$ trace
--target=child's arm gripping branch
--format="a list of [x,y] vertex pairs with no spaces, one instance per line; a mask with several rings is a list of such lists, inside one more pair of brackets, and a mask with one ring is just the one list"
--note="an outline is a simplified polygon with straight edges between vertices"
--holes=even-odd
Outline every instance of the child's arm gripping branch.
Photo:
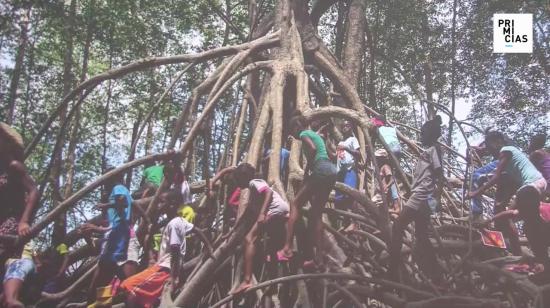
[[509,155],[505,154],[506,153],[501,153],[499,157],[498,164],[495,170],[493,177],[492,177],[484,184],[476,190],[474,191],[470,191],[468,195],[469,199],[477,196],[481,194],[488,189],[494,185],[498,182],[506,165],[510,159]]
[[227,174],[235,170],[237,168],[234,166],[229,166],[231,167],[227,167],[218,172],[209,182],[207,189],[209,194],[213,192],[213,189],[214,187],[221,178]]
[[135,206],[132,208],[135,208],[136,212],[142,217],[147,225],[150,225],[151,223],[151,222],[146,214],[146,212],[139,206]]

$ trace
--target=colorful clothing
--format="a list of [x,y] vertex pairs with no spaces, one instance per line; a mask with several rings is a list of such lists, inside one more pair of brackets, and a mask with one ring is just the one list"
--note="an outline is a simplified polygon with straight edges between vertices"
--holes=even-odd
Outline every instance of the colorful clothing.
[[[130,239],[130,223],[132,199],[129,190],[123,185],[119,184],[114,186],[109,198],[110,206],[107,210],[107,218],[111,229],[105,234],[105,238],[99,260],[103,264],[107,263],[122,265],[127,260],[127,252]],[[118,206],[115,206],[117,199],[121,196],[124,198],[125,208],[121,210]]]
[[164,176],[164,166],[162,165],[155,165],[144,169],[143,174],[144,179],[145,177],[145,181],[154,185],[159,188]]
[[181,217],[175,217],[168,223],[163,232],[160,247],[159,255],[157,265],[170,269],[171,265],[171,261],[170,246],[176,245],[180,247],[180,254],[185,257],[186,249],[186,234],[190,232],[193,229],[194,225],[190,223]]
[[128,278],[122,282],[120,288],[124,290],[135,297],[137,303],[145,307],[151,307],[157,301],[161,294],[165,283],[170,277],[170,273],[169,269],[158,265],[154,265],[141,272]]
[[35,271],[35,267],[34,263],[32,259],[24,258],[19,259],[10,259],[7,264],[6,272],[4,276],[3,283],[11,279],[15,279],[19,280],[24,281],[27,276]]
[[[322,160],[329,160],[324,141],[318,134],[311,130],[303,130],[299,135],[300,138],[307,137],[312,141],[316,148],[316,153],[315,151],[314,159],[315,161]],[[309,153],[312,154],[314,153]],[[312,163],[314,162],[309,162]]]
[[27,276],[35,271],[35,266],[33,261],[34,249],[34,242],[30,241],[24,247],[22,252],[20,258],[16,259],[9,259],[6,263],[6,272],[4,276],[4,282],[5,282],[11,279],[16,279],[24,281]]
[[270,217],[275,215],[279,215],[286,216],[289,212],[289,206],[287,202],[275,191],[269,186],[265,180],[261,179],[254,179],[249,182],[249,188],[254,190],[261,194],[268,191],[272,191],[272,198],[268,207],[267,212],[267,216]]
[[186,220],[191,223],[193,223],[196,216],[196,213],[193,208],[189,205],[181,205],[177,212],[179,217],[180,216],[182,217]]
[[[357,189],[358,187],[358,177],[357,173],[355,169],[341,169],[339,173],[338,171],[337,177],[337,181],[341,182],[352,188]],[[338,202],[342,201],[351,200],[351,197],[336,190],[335,195],[335,200]]]
[[[495,160],[475,170],[472,175],[472,190],[476,190],[480,185],[480,180],[483,175],[487,175],[494,171],[498,164],[498,160]],[[483,208],[481,202],[481,196],[477,196],[472,198],[471,207],[472,214],[479,215],[483,214]]]
[[378,128],[378,129],[380,136],[384,141],[386,144],[391,145],[395,145],[395,144],[399,145],[399,141],[397,136],[397,132],[395,127],[386,126],[382,126]]
[[[131,208],[133,200],[129,191],[124,185],[120,184],[114,186],[111,193],[109,197],[109,202],[111,206],[107,210],[107,218],[111,227],[115,227],[123,221],[129,222],[131,217]],[[120,196],[124,197],[125,207],[122,213],[114,207],[116,200]]]
[[505,153],[510,155],[510,159],[506,165],[505,170],[510,176],[513,181],[515,181],[518,186],[522,186],[531,184],[544,177],[542,175],[529,160],[525,154],[517,148],[513,146],[504,146],[500,151],[500,153]]
[[[339,148],[337,148],[337,165],[336,165],[338,172],[342,169],[350,170],[355,168],[355,159],[353,155],[346,150],[345,149],[359,150],[360,146],[358,141],[356,137],[351,136],[338,144]],[[346,148],[341,150],[340,147]]]
[[241,190],[240,187],[237,187],[233,192],[230,197],[228,201],[228,204],[233,207],[237,208],[239,205],[240,194]]
[[337,175],[336,168],[334,164],[328,160],[322,159],[314,161],[312,164],[311,172],[306,181],[311,181],[316,188],[321,189],[332,189],[336,181]]

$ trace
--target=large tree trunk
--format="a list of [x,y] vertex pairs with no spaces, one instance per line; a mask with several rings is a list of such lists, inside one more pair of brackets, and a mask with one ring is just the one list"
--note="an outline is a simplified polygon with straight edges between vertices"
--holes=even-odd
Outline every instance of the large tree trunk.
[[22,9],[20,27],[20,31],[19,42],[15,59],[15,64],[9,88],[7,103],[6,117],[5,120],[7,124],[12,124],[14,120],[16,106],[17,94],[21,74],[23,70],[24,59],[28,41],[28,30],[31,11],[31,3],[27,1]]
[[[63,96],[66,96],[70,91],[73,86],[73,75],[72,73],[73,57],[74,21],[76,12],[76,0],[71,0],[70,4],[69,11],[64,29],[64,35],[66,46],[63,69]],[[59,190],[61,186],[62,158],[63,147],[61,147],[54,153],[51,176],[52,184],[54,190]],[[52,243],[55,245],[61,244],[66,233],[66,214],[60,217],[55,221],[52,236]],[[62,200],[61,192],[59,191],[52,194],[53,197],[52,204],[55,208]],[[66,119],[66,108],[64,108],[60,115],[60,123],[63,123]],[[62,131],[59,138],[65,139]]]
[[[454,117],[455,111],[455,99],[456,77],[456,37],[455,39],[456,34],[457,0],[453,0],[453,11],[452,26],[451,43],[452,47],[451,72],[451,113]],[[452,118],[453,117],[449,117],[449,131],[447,141],[447,146],[452,146],[453,132],[454,122]]]

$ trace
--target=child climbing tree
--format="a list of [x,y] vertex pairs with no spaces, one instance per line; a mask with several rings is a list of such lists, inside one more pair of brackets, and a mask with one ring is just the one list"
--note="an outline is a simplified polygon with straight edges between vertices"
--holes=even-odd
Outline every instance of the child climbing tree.
[[[467,195],[472,171],[481,167],[465,159],[464,150],[447,145],[468,144],[481,135],[475,125],[497,125],[523,146],[532,134],[547,132],[548,15],[541,2],[518,3],[403,1],[386,2],[305,0],[235,1],[60,1],[44,4],[0,0],[0,80],[1,120],[23,136],[16,139],[16,158],[3,143],[0,147],[9,183],[13,183],[10,160],[20,164],[16,199],[2,191],[1,208],[17,208],[13,216],[18,225],[0,236],[1,245],[19,249],[34,236],[43,252],[64,243],[69,249],[65,289],[41,293],[41,299],[27,304],[56,303],[60,306],[95,301],[96,287],[109,285],[116,292],[115,275],[130,296],[128,303],[180,307],[221,307],[231,301],[245,301],[248,306],[321,307],[378,305],[428,307],[452,305],[496,307],[512,302],[514,307],[533,306],[542,300],[538,287],[526,280],[511,279],[503,269],[503,251],[483,247],[474,226]],[[441,151],[437,174],[455,177],[462,187],[443,189],[437,212],[422,212],[422,228],[433,224],[433,232],[421,232],[423,244],[435,243],[430,259],[443,262],[439,277],[425,277],[417,258],[409,258],[413,240],[407,210],[393,222],[387,207],[374,204],[372,192],[388,192],[388,166],[406,205],[418,198],[413,166],[435,173],[424,162],[436,148]],[[266,270],[267,262],[250,257],[264,255],[244,240],[261,236],[253,229],[264,213],[255,198],[265,186],[291,205],[286,244],[279,254],[283,260],[274,271]],[[500,56],[489,49],[486,21],[500,11],[533,13],[533,54]],[[174,238],[174,259],[181,264],[145,269],[147,257],[153,254],[155,236],[176,228],[170,223],[182,201],[193,212],[194,225],[205,226],[204,239],[189,250],[176,252],[186,240],[189,225]],[[130,234],[129,211],[140,208],[144,213],[138,229],[143,248],[138,257],[140,273],[163,274],[152,295],[143,300],[129,290],[137,285],[118,269],[119,262],[125,262]],[[356,185],[337,181],[333,163],[323,151],[325,145],[335,145],[353,130],[357,143],[348,149],[357,161],[364,160],[365,170],[358,171]],[[267,165],[265,184],[232,183],[242,189],[227,205],[228,193],[208,178],[242,162],[256,170]],[[418,133],[423,123],[436,117],[440,113],[453,124],[447,141],[420,142]],[[160,168],[144,169],[170,157],[173,170],[184,170],[189,189],[182,190],[183,177],[168,175]],[[471,101],[470,122],[454,114],[454,102]],[[142,173],[151,184],[146,193],[128,196],[140,186],[133,173]],[[397,261],[402,264],[403,283],[385,280]],[[324,223],[330,221],[353,221],[356,227],[344,233]],[[335,192],[357,205],[343,211],[333,206]],[[100,196],[114,194],[104,211],[111,223],[102,225]],[[90,238],[87,228],[110,232],[103,244]],[[391,162],[376,160],[374,143],[379,139]],[[327,128],[321,136],[305,128],[313,121]],[[494,198],[491,189],[475,192],[482,202]],[[228,206],[236,210],[234,223],[223,218]],[[290,117],[300,112],[300,128]],[[291,134],[296,135],[289,146],[282,143]],[[174,278],[170,287],[161,286],[168,277]],[[119,166],[107,171],[107,163]],[[159,249],[159,254],[167,256],[167,249]],[[385,120],[378,125],[372,118]],[[172,234],[163,237],[171,242]]]

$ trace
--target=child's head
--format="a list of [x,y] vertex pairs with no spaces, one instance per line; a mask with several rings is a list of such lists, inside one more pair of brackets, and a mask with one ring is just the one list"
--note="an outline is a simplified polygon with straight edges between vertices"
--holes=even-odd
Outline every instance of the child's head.
[[381,166],[385,164],[389,163],[388,158],[388,154],[386,150],[384,149],[377,149],[374,154],[378,165]]
[[440,116],[436,115],[433,119],[424,123],[421,129],[421,141],[423,146],[428,147],[435,145],[438,139],[441,135],[441,127],[442,121]]
[[303,130],[307,129],[308,123],[307,119],[304,116],[300,114],[296,114],[290,121],[290,131],[292,136],[299,139],[299,135]]
[[353,127],[351,122],[349,120],[345,120],[342,125],[342,131],[345,136],[349,136],[352,135],[353,131]]
[[542,133],[543,134],[538,134],[536,135],[531,138],[528,150],[529,153],[531,153],[540,149],[544,148],[546,142],[547,136],[546,134]]
[[241,188],[246,188],[251,180],[253,179],[256,171],[254,167],[251,165],[247,163],[242,163],[237,166],[233,173],[233,176],[237,186]]
[[486,134],[485,139],[485,143],[488,150],[493,156],[498,156],[498,154],[502,148],[503,147],[509,145],[510,143],[509,139],[502,133],[498,131],[491,131]]
[[20,134],[15,130],[5,123],[0,122],[0,160],[17,160],[22,162],[24,158],[24,151],[23,140]]

